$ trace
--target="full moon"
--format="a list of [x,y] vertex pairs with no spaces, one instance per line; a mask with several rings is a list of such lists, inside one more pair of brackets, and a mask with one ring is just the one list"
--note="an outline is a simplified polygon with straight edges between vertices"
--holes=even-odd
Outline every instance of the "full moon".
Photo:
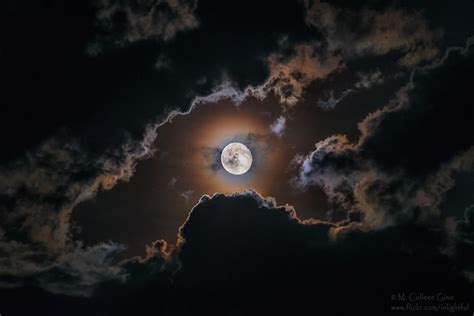
[[247,146],[241,143],[233,142],[226,145],[222,152],[221,157],[221,161],[222,165],[226,171],[234,175],[240,175],[244,174],[249,170],[251,166],[253,161],[251,152]]

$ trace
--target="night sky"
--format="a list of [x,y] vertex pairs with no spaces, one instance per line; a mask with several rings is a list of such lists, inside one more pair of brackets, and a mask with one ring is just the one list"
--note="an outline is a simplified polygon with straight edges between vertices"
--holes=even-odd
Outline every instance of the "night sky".
[[[474,308],[474,109],[472,90],[474,70],[474,3],[470,1],[346,1],[280,0],[276,1],[158,0],[100,0],[46,1],[7,0],[0,11],[2,41],[0,45],[0,140],[3,145],[0,157],[0,315],[359,315],[472,315]],[[236,176],[225,170],[220,158],[225,146],[236,141],[249,147],[253,161],[248,172]]]

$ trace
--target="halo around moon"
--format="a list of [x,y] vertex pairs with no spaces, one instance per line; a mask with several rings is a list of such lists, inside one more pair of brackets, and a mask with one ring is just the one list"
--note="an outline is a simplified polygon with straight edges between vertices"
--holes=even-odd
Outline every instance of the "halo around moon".
[[247,146],[241,143],[233,142],[225,146],[222,152],[221,157],[221,162],[224,169],[228,172],[234,175],[241,175],[246,173],[250,169],[253,160],[251,152]]

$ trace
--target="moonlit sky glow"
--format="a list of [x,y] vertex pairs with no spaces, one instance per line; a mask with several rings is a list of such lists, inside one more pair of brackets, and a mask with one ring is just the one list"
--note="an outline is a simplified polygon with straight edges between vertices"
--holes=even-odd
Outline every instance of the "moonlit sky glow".
[[[130,183],[120,183],[112,190],[101,193],[96,199],[78,205],[79,211],[74,213],[81,226],[82,239],[91,244],[100,240],[110,239],[129,243],[128,254],[139,254],[142,250],[144,241],[159,237],[171,241],[176,238],[176,231],[186,218],[190,208],[205,194],[220,192],[227,194],[253,189],[265,196],[272,196],[282,203],[287,203],[297,208],[299,218],[310,218],[323,219],[333,216],[338,220],[337,214],[330,213],[323,191],[317,186],[301,191],[295,190],[290,182],[297,172],[292,166],[297,154],[313,150],[315,138],[323,139],[333,134],[335,129],[354,140],[358,138],[357,122],[364,118],[371,104],[375,109],[376,103],[368,102],[374,95],[367,95],[362,98],[354,98],[350,117],[343,111],[324,111],[310,102],[301,104],[291,112],[292,118],[287,119],[282,135],[273,133],[271,126],[281,114],[281,108],[274,105],[279,103],[274,97],[262,101],[250,98],[239,105],[227,100],[199,106],[187,115],[179,115],[160,128],[155,145],[159,152],[151,159],[140,162]],[[244,174],[236,176],[222,168],[221,153],[225,146],[233,142],[244,143],[252,153],[252,167]],[[130,201],[135,201],[134,217],[121,221],[124,216],[118,216],[114,225],[107,225],[109,213],[104,211],[112,207],[117,214],[128,214]],[[137,237],[129,242],[124,231]]]
[[[316,186],[303,191],[293,190],[291,179],[298,171],[292,167],[294,156],[314,149],[314,138],[323,139],[333,134],[335,130],[355,140],[358,136],[357,122],[364,118],[371,105],[375,107],[378,103],[366,101],[378,96],[372,94],[359,98],[354,98],[352,107],[343,111],[324,111],[310,102],[301,104],[293,110],[281,135],[273,133],[271,126],[281,114],[277,99],[271,98],[262,101],[250,98],[238,106],[229,99],[199,106],[187,115],[180,115],[160,128],[155,145],[159,152],[152,158],[139,163],[132,179],[127,183],[119,183],[113,190],[102,192],[96,199],[82,203],[74,214],[82,229],[81,238],[90,244],[106,239],[128,242],[129,246],[126,251],[131,255],[141,253],[144,241],[163,238],[169,241],[175,240],[177,230],[186,218],[190,209],[203,194],[223,193],[227,194],[253,189],[265,196],[272,196],[282,203],[287,203],[297,208],[299,217],[305,219],[310,218],[323,219],[333,215],[329,210],[324,193]],[[252,154],[252,167],[244,174],[237,176],[231,174],[223,168],[220,159],[221,153],[225,146],[233,142],[239,142],[248,146]],[[134,216],[125,220],[125,216],[118,215],[114,225],[107,225],[109,213],[105,211],[112,207],[116,214],[128,214],[130,201],[134,201]],[[136,236],[131,243],[123,232]],[[352,115],[345,114],[349,109]]]

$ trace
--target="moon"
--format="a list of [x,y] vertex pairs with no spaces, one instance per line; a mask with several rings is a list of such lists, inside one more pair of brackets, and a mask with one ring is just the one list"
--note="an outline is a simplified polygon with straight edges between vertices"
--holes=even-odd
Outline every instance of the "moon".
[[233,142],[225,146],[222,152],[221,157],[221,162],[224,169],[231,174],[236,175],[241,175],[246,173],[250,169],[253,160],[251,152],[247,146],[241,143],[237,142]]

